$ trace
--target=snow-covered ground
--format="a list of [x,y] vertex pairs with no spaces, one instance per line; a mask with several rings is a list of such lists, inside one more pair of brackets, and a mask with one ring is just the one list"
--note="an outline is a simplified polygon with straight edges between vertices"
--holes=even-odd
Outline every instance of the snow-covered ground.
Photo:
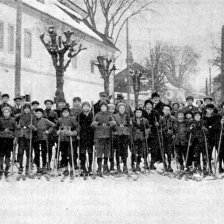
[[49,183],[45,179],[37,180],[33,180],[29,179],[25,181],[7,183],[3,180],[0,184],[0,224],[9,224],[13,223],[20,224],[50,224],[52,223],[57,224],[84,223],[93,224],[97,223],[109,224],[114,223],[119,224],[123,223],[146,224],[150,223],[154,224],[161,223],[173,224],[196,223],[194,224],[207,223],[211,224],[215,223],[219,224],[223,223],[224,217],[224,180],[207,181],[197,182],[172,179],[155,174],[150,174],[146,176],[142,176],[136,181],[124,177],[120,178],[109,177],[104,179],[99,177],[95,180],[89,179],[85,181],[81,178],[76,178],[72,184],[68,181],[63,183],[58,179],[52,179]]

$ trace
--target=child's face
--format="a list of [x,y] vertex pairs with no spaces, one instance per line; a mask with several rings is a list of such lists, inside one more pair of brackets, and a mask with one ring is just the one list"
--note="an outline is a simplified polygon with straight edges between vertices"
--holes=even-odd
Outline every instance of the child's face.
[[197,101],[197,105],[200,107],[202,105],[201,101]]
[[51,109],[53,105],[52,104],[52,103],[48,101],[48,103],[47,101],[45,105],[47,109]]
[[4,113],[3,113],[5,118],[6,118],[10,117],[11,114],[9,110],[5,110]]
[[164,107],[163,110],[164,115],[166,116],[170,114],[170,108],[168,107]]
[[111,107],[110,106],[108,110],[110,113],[114,113],[115,112],[115,108]]
[[189,113],[187,113],[186,116],[187,119],[191,119],[192,117],[193,116]]
[[120,114],[124,114],[125,112],[125,107],[124,106],[120,106],[119,108],[119,112]]
[[81,101],[77,100],[76,99],[73,103],[73,106],[76,107],[80,107],[81,103]]
[[215,109],[209,108],[206,109],[207,114],[212,114],[214,110]]
[[38,104],[34,104],[33,106],[32,104],[32,107],[34,110],[38,108],[40,106]]
[[107,106],[106,105],[102,105],[101,107],[101,111],[104,112],[108,111],[107,110]]
[[142,117],[142,111],[138,110],[136,112],[136,117],[138,118]]
[[200,121],[201,119],[201,115],[200,114],[196,114],[194,119],[197,121]]
[[30,108],[26,107],[25,109],[24,107],[24,113],[26,113],[26,114],[30,113]]
[[42,112],[39,111],[35,113],[36,117],[38,118],[42,118],[43,115]]
[[205,102],[205,105],[210,104],[213,102],[209,99],[207,99],[203,102]]
[[159,103],[160,99],[159,97],[154,97],[152,100],[155,104]]
[[64,108],[66,105],[66,103],[64,102],[59,102],[58,105],[59,108]]
[[8,103],[9,99],[8,97],[3,97],[2,99],[3,103]]
[[173,106],[174,110],[178,110],[179,107],[178,104],[174,104]]
[[64,110],[62,114],[64,118],[65,117],[68,117],[69,115],[69,111],[68,110]]
[[23,102],[19,99],[18,98],[15,102],[17,106],[20,106],[22,103]]
[[89,112],[90,110],[90,109],[89,105],[85,104],[84,106],[83,104],[83,111],[85,112]]
[[183,119],[184,118],[184,114],[182,113],[178,113],[178,119]]
[[188,98],[187,103],[188,105],[192,105],[193,104],[193,100],[189,99]]
[[146,107],[146,110],[152,110],[152,104],[151,103],[147,103],[145,107]]

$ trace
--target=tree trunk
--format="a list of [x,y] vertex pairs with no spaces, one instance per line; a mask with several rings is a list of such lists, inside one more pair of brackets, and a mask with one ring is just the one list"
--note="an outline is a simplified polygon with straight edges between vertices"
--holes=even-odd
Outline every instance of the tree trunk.
[[139,107],[138,106],[138,98],[139,94],[140,93],[136,92],[134,94],[135,100],[134,98],[135,102],[135,108]]
[[109,83],[109,78],[105,78],[104,81],[104,90],[109,96],[109,87],[110,81]]
[[56,72],[56,85],[55,100],[56,105],[58,105],[58,103],[60,99],[64,99],[64,94],[63,90],[64,82],[64,73],[63,69],[59,68],[61,69],[57,69]]

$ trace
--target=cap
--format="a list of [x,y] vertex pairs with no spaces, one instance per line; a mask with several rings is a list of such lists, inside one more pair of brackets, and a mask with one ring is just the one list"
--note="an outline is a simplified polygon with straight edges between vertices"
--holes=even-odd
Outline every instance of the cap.
[[31,105],[34,106],[32,105],[38,104],[39,106],[39,102],[37,101],[32,101]]
[[16,96],[14,99],[14,101],[18,100],[22,100],[24,98],[21,96]]
[[117,94],[117,100],[123,100],[124,98],[125,97],[121,94]]
[[70,114],[70,108],[69,107],[66,107],[62,108],[62,114],[64,111],[68,111]]
[[160,95],[156,92],[155,92],[151,94],[151,98],[158,97],[160,97]]
[[146,106],[149,102],[152,106],[153,104],[153,102],[149,99],[145,101],[144,106]]
[[74,97],[73,99],[73,103],[75,101],[80,101],[81,103],[81,98],[79,97]]
[[186,98],[186,102],[188,100],[192,100],[193,102],[194,98],[193,96],[189,96]]
[[215,108],[214,104],[207,104],[205,108],[206,109],[214,109]]
[[102,97],[107,97],[109,95],[105,92],[101,92],[98,94]]
[[84,105],[89,105],[87,106],[91,107],[90,103],[86,101],[85,100],[82,104],[82,109]]
[[207,100],[213,101],[213,98],[209,96],[207,96],[203,99],[204,101]]
[[45,104],[48,102],[52,103],[50,104],[54,104],[54,102],[52,100],[48,99],[44,101],[44,105]]
[[34,111],[36,112],[40,112],[44,113],[44,110],[42,108],[38,108]]
[[143,113],[143,109],[141,107],[137,107],[135,110],[135,114],[137,111],[142,111]]
[[9,98],[9,94],[2,94],[2,98],[5,97]]
[[108,109],[108,103],[105,101],[102,101],[102,103],[101,101],[99,105],[101,108],[104,104]]

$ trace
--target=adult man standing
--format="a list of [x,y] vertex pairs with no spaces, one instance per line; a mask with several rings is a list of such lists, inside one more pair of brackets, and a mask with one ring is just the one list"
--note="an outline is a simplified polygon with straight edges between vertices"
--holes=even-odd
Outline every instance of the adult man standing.
[[109,103],[108,94],[105,92],[100,92],[99,94],[100,98],[98,102],[95,104],[94,105],[94,113],[96,114],[101,111],[100,107],[100,103],[104,101],[105,102]]
[[186,105],[183,109],[185,112],[190,111],[194,113],[194,112],[198,111],[198,108],[193,105],[194,99],[194,97],[193,96],[189,96],[186,98],[187,106]]
[[158,112],[160,116],[163,115],[163,108],[165,105],[162,101],[161,103],[160,96],[157,92],[154,92],[153,94],[152,92],[151,99],[154,105],[152,106],[154,106],[154,110]]
[[22,111],[22,97],[20,96],[18,96],[14,98],[14,100],[15,104],[12,109],[12,110],[15,117],[16,115],[21,113]]

